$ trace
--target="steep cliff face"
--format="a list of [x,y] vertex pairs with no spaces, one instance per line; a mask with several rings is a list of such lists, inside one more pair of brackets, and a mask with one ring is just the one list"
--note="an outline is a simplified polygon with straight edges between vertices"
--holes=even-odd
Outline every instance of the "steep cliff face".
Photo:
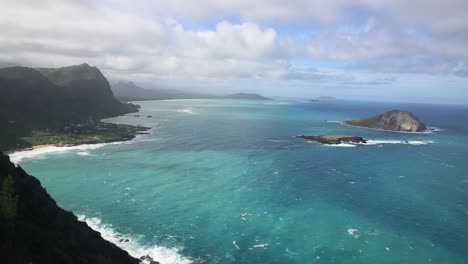
[[76,108],[81,109],[90,109],[89,114],[112,115],[125,113],[129,111],[128,107],[119,102],[114,96],[107,80],[97,67],[92,67],[87,64],[78,65],[59,68],[38,68],[37,70],[53,83],[55,85],[63,88],[69,97],[73,99]]
[[60,208],[41,185],[37,179],[24,172],[22,168],[14,166],[6,155],[0,152],[0,263],[42,263],[46,264],[55,263],[97,263],[108,264],[139,263],[139,260],[132,257],[126,252],[102,238],[100,234],[88,227],[86,223],[78,221],[75,215]]
[[13,67],[0,69],[0,150],[8,149],[16,146],[19,137],[28,135],[34,129],[58,128],[72,122],[81,122],[89,120],[121,115],[127,113],[137,111],[137,106],[118,102],[114,97],[106,79],[97,68],[85,64],[81,65],[54,69],[37,69],[25,67]]
[[361,118],[344,122],[344,123],[352,125],[384,130],[396,131],[415,132],[419,132],[427,129],[426,125],[422,122],[413,114],[409,112],[400,110],[393,110],[384,113],[380,115],[368,118]]

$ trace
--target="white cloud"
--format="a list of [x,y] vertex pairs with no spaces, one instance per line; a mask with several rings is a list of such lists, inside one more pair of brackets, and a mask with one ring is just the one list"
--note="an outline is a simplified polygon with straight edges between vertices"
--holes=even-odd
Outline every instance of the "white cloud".
[[153,18],[144,18],[105,8],[98,9],[72,2],[63,2],[59,3],[46,1],[40,7],[24,3],[12,2],[2,3],[2,10],[9,15],[0,17],[0,60],[21,62],[26,65],[39,66],[60,66],[84,62],[99,66],[109,76],[116,78],[139,78],[175,80],[180,79],[189,79],[200,80],[212,78],[247,78],[263,76],[274,77],[287,68],[288,52],[287,43],[279,40],[276,31],[272,28],[263,28],[255,23],[242,23],[236,24],[226,21],[218,22],[215,28],[210,30],[187,30],[174,19],[168,20]]
[[[178,0],[170,1],[151,0],[131,1],[80,1],[68,0],[60,1],[46,0],[32,1],[0,0],[0,64],[18,63],[29,66],[56,67],[86,62],[99,67],[110,78],[163,82],[167,84],[214,85],[241,82],[238,80],[293,80],[305,82],[359,82],[354,71],[361,70],[398,73],[454,74],[467,77],[468,51],[465,44],[468,38],[468,19],[464,14],[468,7],[468,1],[449,0],[439,7],[437,1],[373,1],[367,0],[343,1],[293,0],[223,1],[211,0],[189,1]],[[305,65],[321,61],[342,61],[348,68],[326,66],[328,68],[291,65],[296,60],[306,60]],[[278,26],[283,23],[287,28],[299,24],[303,27],[298,32],[283,34]],[[370,14],[366,22],[354,12],[351,8],[364,10]],[[300,39],[299,35],[310,36],[313,29],[313,38]]]

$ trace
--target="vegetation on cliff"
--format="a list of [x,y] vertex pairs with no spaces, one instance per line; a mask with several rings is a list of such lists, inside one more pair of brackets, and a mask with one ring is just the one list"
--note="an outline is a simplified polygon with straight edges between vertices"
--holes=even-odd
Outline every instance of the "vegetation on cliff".
[[86,64],[54,69],[36,69],[25,67],[13,67],[0,69],[0,127],[0,150],[6,150],[21,147],[27,144],[21,138],[31,136],[33,130],[59,130],[71,123],[84,123],[89,121],[138,111],[138,106],[130,104],[123,104],[114,98],[108,82],[99,70]]

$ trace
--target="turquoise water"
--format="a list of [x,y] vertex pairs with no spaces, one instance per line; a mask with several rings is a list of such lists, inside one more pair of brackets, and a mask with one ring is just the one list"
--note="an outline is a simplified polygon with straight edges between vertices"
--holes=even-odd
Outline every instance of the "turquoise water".
[[[334,101],[317,103],[221,100],[142,101],[140,117],[131,115],[114,118],[112,122],[153,126],[151,134],[140,136],[132,142],[99,146],[83,146],[59,152],[54,148],[40,152],[13,155],[26,170],[37,177],[61,206],[74,212],[109,239],[138,257],[148,253],[163,263],[441,263],[468,263],[468,109],[463,107]],[[401,108],[415,112],[423,121],[441,130],[432,133],[414,134],[378,131],[341,125],[335,121],[372,115],[395,108]],[[305,141],[292,137],[299,134],[328,134],[332,133],[359,135],[371,140],[371,145],[331,147]],[[129,242],[119,242],[121,237],[130,238]]]

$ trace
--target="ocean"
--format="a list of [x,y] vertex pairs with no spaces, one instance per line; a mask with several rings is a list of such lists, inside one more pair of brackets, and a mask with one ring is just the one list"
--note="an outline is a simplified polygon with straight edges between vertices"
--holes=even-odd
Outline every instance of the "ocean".
[[[73,212],[108,239],[137,257],[149,254],[162,263],[246,263],[250,264],[281,263],[413,263],[468,263],[468,107],[415,104],[341,101],[337,100],[314,103],[282,101],[202,100],[139,101],[141,108],[138,118],[131,114],[107,120],[111,122],[152,126],[150,134],[137,136],[133,141],[105,144],[87,145],[64,148],[50,147],[11,155],[12,159],[37,178],[62,207]],[[397,133],[341,125],[339,121],[375,115],[391,109],[410,110],[436,131],[426,133]],[[307,135],[330,134],[344,134],[360,136],[370,140],[370,144],[328,146],[293,137],[302,134]]]

